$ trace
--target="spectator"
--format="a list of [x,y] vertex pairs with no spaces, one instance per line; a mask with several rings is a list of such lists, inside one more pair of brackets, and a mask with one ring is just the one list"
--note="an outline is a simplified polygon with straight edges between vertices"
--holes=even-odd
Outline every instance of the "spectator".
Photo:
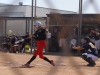
[[[15,47],[16,53],[21,53],[22,42],[17,43],[19,44],[14,45]],[[18,41],[23,39],[21,35],[18,36]]]
[[16,53],[16,47],[14,46],[16,41],[17,41],[17,39],[15,35],[16,34],[13,34],[11,40],[10,49],[11,47],[10,52],[13,53],[11,52]]
[[22,44],[22,49],[21,50],[22,52],[25,47],[25,45],[28,45],[26,44],[30,45],[30,43],[31,39],[27,37],[29,37],[29,32],[26,32],[26,35],[24,37],[25,40],[24,41]]
[[77,54],[77,50],[73,49],[72,50],[72,46],[77,46],[77,40],[75,36],[72,40],[71,38],[70,45],[70,49],[72,53],[73,54]]
[[6,52],[9,52],[10,50],[10,41],[11,39],[7,33],[6,36],[4,39],[5,47],[7,48]]
[[60,50],[62,53],[62,49],[65,49],[67,46],[67,42],[68,36],[67,38],[68,34],[66,31],[66,29],[67,28],[63,27],[59,34],[58,38]]
[[78,24],[77,24],[74,30],[74,37],[76,37],[77,39],[78,35]]
[[91,29],[90,34],[89,32],[89,37],[93,43],[94,45],[95,43],[95,38],[96,34],[95,33],[95,29]]
[[92,29],[89,35],[89,36],[94,38],[96,40],[94,42],[95,46],[97,49],[98,51],[100,49],[99,44],[99,33],[97,29],[94,30]]
[[96,33],[95,31],[96,35],[95,40],[95,47],[96,47],[98,51],[98,55],[100,56],[100,34],[98,30],[99,29],[95,29]]

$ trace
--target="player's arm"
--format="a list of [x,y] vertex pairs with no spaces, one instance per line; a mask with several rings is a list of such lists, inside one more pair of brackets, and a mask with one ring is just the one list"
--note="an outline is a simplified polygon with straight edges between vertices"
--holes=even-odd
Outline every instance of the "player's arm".
[[27,38],[33,39],[31,38],[36,39],[37,38],[35,34],[31,35]]
[[78,50],[84,50],[84,48],[80,46],[76,46],[78,47],[72,47],[73,49]]
[[31,36],[27,37],[31,39],[32,37],[32,35],[29,35]]
[[97,37],[99,34],[100,33],[96,33]]
[[92,32],[90,32],[89,36],[91,36]]

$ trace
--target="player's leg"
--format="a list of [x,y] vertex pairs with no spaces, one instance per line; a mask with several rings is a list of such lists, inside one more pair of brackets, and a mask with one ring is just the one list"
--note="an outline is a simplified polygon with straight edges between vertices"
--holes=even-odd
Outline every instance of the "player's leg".
[[18,44],[18,53],[20,53],[20,48],[21,48],[20,44]]
[[21,66],[28,67],[29,67],[31,63],[31,62],[35,60],[39,52],[37,50],[33,53],[35,54],[31,57],[31,59],[25,64]]
[[47,57],[43,56],[43,52],[40,52],[39,55],[40,58],[48,62],[52,65],[55,66],[54,61],[53,60],[49,60]]
[[95,61],[99,58],[91,54],[84,53],[83,52],[82,57],[85,61],[89,63],[87,66],[91,66],[92,67],[96,65]]
[[91,64],[88,66],[95,66],[97,64],[95,63],[98,59],[98,57],[91,54],[87,54],[87,58],[88,57]]
[[32,56],[30,60],[25,64],[21,66],[28,67],[29,67],[31,62],[36,59],[36,56]]
[[13,53],[13,44],[10,44],[10,53]]
[[22,54],[24,52],[23,48],[24,50],[26,43],[24,41],[22,44],[21,50]]
[[10,51],[10,44],[8,42],[8,49],[7,47],[9,53]]
[[87,62],[88,62],[87,66],[92,66],[93,65],[94,67],[95,63],[90,57],[87,57],[87,55],[82,55],[82,58]]
[[[52,61],[54,60],[49,60],[47,57],[43,56],[43,49],[45,48],[46,44],[46,42],[45,41],[41,41],[38,45],[38,48],[39,56],[42,60],[43,59],[48,62],[52,65],[55,66],[54,62]],[[41,43],[42,43],[42,44],[41,45]]]
[[34,61],[39,53],[39,42],[37,42],[37,49],[34,53],[34,54],[31,58],[26,64],[25,64],[21,66],[28,67],[29,67],[32,61]]

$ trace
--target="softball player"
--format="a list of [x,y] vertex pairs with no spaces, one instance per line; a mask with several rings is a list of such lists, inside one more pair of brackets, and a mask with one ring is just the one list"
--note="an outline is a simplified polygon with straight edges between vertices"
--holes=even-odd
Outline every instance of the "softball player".
[[81,46],[75,47],[71,47],[74,49],[81,50],[85,50],[85,53],[82,54],[82,58],[87,62],[90,64],[86,65],[92,67],[96,65],[95,61],[99,60],[98,59],[98,54],[96,49],[94,45],[91,43],[89,38],[84,38],[83,44],[82,48]]
[[46,45],[46,40],[45,42],[46,38],[46,33],[49,32],[45,29],[41,27],[41,22],[37,22],[39,21],[35,22],[34,26],[36,30],[36,31],[33,35],[33,36],[28,37],[30,38],[34,38],[37,42],[37,50],[35,51],[33,56],[32,57],[26,64],[25,64],[21,66],[28,67],[29,67],[31,62],[35,59],[36,59],[36,58],[38,54],[40,58],[43,59],[48,62],[52,65],[55,66],[54,62],[52,61],[54,60],[49,60],[47,57],[43,56],[43,49],[44,49]]

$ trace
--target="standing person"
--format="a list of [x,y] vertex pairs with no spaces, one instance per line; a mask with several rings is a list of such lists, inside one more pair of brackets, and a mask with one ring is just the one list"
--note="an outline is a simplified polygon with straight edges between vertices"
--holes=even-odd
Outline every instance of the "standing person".
[[68,32],[66,31],[66,27],[63,27],[60,32],[58,36],[59,44],[59,46],[60,50],[58,51],[62,52],[65,51],[63,50],[67,48],[67,44]]
[[46,45],[46,40],[45,42],[46,38],[46,32],[49,32],[47,30],[41,27],[41,22],[37,22],[39,21],[35,22],[34,26],[36,30],[34,34],[33,35],[33,36],[28,37],[30,38],[34,38],[37,42],[37,50],[35,51],[33,56],[32,57],[26,64],[25,64],[21,66],[28,67],[29,67],[31,62],[36,59],[36,58],[38,54],[40,58],[43,59],[48,62],[52,65],[55,66],[54,62],[52,61],[54,60],[49,60],[47,57],[43,56],[43,49],[44,49]]
[[74,29],[74,37],[78,38],[78,23]]
[[94,30],[92,29],[89,35],[89,36],[94,38],[95,39],[94,43],[97,50],[99,50],[100,48],[99,39],[99,35],[100,35],[97,29]]
[[95,39],[95,47],[97,48],[98,52],[99,55],[100,53],[100,34],[98,30],[99,29],[95,29],[95,36],[96,34]]
[[90,34],[89,32],[89,37],[95,46],[95,38],[96,34],[95,33],[95,29],[91,29]]
[[78,50],[85,50],[85,53],[82,54],[82,58],[87,62],[90,64],[86,65],[92,67],[96,65],[95,61],[99,60],[98,59],[98,54],[96,49],[94,45],[91,43],[89,38],[84,38],[83,42],[83,46],[73,47],[71,48]]

